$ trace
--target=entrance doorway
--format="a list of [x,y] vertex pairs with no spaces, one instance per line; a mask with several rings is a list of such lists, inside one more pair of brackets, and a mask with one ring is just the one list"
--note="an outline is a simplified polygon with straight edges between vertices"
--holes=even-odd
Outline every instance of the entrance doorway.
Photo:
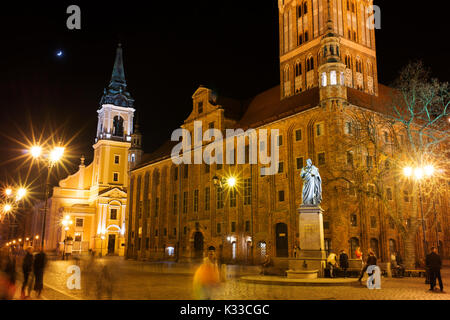
[[203,252],[204,240],[203,236],[201,232],[196,232],[194,235],[194,257],[197,258],[203,258]]
[[288,257],[288,234],[287,225],[283,223],[278,223],[276,226],[276,256],[279,257]]
[[115,245],[116,235],[112,234],[111,234],[109,235],[108,236],[108,253],[109,255],[113,255],[115,251]]

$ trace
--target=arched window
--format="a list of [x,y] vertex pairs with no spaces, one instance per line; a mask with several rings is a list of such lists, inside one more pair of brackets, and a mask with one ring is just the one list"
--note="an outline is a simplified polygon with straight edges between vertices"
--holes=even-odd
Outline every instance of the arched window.
[[350,242],[350,249],[351,259],[356,259],[356,255],[355,253],[356,249],[360,246],[359,241],[359,239],[355,237],[351,238],[349,242]]
[[314,69],[314,59],[315,58],[311,57],[307,59],[307,71],[310,71]]
[[302,15],[302,5],[299,5],[298,8],[298,17],[299,19]]
[[308,31],[305,31],[304,36],[304,40],[305,42],[309,41],[309,38]]
[[303,42],[303,35],[299,35],[298,41],[298,45],[301,45]]
[[303,14],[307,14],[308,10],[308,7],[306,1],[303,5]]
[[337,85],[337,77],[336,70],[335,72],[334,70],[330,72],[330,84],[333,85]]
[[295,68],[295,76],[297,77],[301,75],[302,73],[302,66],[300,62],[297,62]]
[[324,71],[321,75],[321,83],[322,87],[328,86],[327,85],[327,76],[325,72]]
[[113,120],[113,136],[123,136],[124,133],[123,128],[123,122],[124,122],[123,118],[119,116],[115,116]]

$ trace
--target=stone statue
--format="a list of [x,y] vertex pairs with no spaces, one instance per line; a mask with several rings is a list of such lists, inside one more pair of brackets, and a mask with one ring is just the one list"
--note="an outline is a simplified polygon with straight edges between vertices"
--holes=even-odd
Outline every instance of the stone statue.
[[312,160],[308,158],[307,164],[301,171],[301,177],[303,180],[302,205],[309,206],[319,206],[322,200],[322,181],[319,172],[318,168],[312,165]]

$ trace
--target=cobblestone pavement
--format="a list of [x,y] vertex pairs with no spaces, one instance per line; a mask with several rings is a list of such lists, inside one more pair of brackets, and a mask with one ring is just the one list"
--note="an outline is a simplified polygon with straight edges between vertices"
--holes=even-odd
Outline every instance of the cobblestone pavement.
[[[192,288],[192,268],[173,268],[169,269],[160,265],[152,265],[134,261],[128,261],[116,257],[98,260],[98,268],[86,270],[84,262],[80,263],[82,271],[81,290],[67,288],[67,280],[70,276],[66,269],[76,261],[50,261],[44,277],[45,287],[41,299],[59,300],[86,299],[156,300],[189,300],[194,299]],[[231,279],[221,285],[213,294],[213,299],[218,300],[450,300],[450,294],[446,293],[434,292],[429,292],[424,278],[383,278],[381,290],[370,290],[361,285],[347,286],[329,286],[325,287],[289,286],[244,283],[236,279]],[[102,265],[107,265],[110,270],[113,286],[108,290],[107,283],[99,284],[103,288],[99,294],[96,289],[100,277],[98,273]],[[450,284],[450,267],[445,267],[442,272],[444,285]],[[18,284],[22,282],[19,276]]]

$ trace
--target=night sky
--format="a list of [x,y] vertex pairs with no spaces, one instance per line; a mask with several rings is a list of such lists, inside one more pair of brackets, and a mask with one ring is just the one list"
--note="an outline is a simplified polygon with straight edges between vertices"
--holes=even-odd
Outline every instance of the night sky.
[[[68,146],[67,170],[55,171],[54,181],[76,171],[81,153],[86,156],[86,164],[91,162],[100,98],[110,79],[117,45],[120,40],[123,46],[125,72],[129,90],[134,98],[146,152],[150,152],[170,137],[171,132],[180,126],[192,110],[191,96],[199,85],[205,85],[217,91],[219,95],[240,99],[249,98],[279,83],[278,10],[276,0],[253,0],[133,1],[43,1],[3,3],[0,13],[1,47],[1,69],[0,86],[1,116],[0,175],[2,183],[24,181],[29,163],[22,159],[12,160],[24,153],[24,148],[18,142],[26,143],[25,137],[30,138],[32,128],[36,136],[71,142]],[[400,68],[412,60],[421,59],[433,70],[433,75],[443,81],[449,81],[448,48],[445,47],[448,25],[447,11],[434,6],[416,5],[410,1],[375,1],[382,9],[382,29],[376,32],[379,81],[389,85],[395,78]],[[68,30],[66,7],[75,3],[81,7],[81,30]],[[57,57],[57,50],[63,50],[63,56]],[[27,182],[37,175],[33,171]]]

